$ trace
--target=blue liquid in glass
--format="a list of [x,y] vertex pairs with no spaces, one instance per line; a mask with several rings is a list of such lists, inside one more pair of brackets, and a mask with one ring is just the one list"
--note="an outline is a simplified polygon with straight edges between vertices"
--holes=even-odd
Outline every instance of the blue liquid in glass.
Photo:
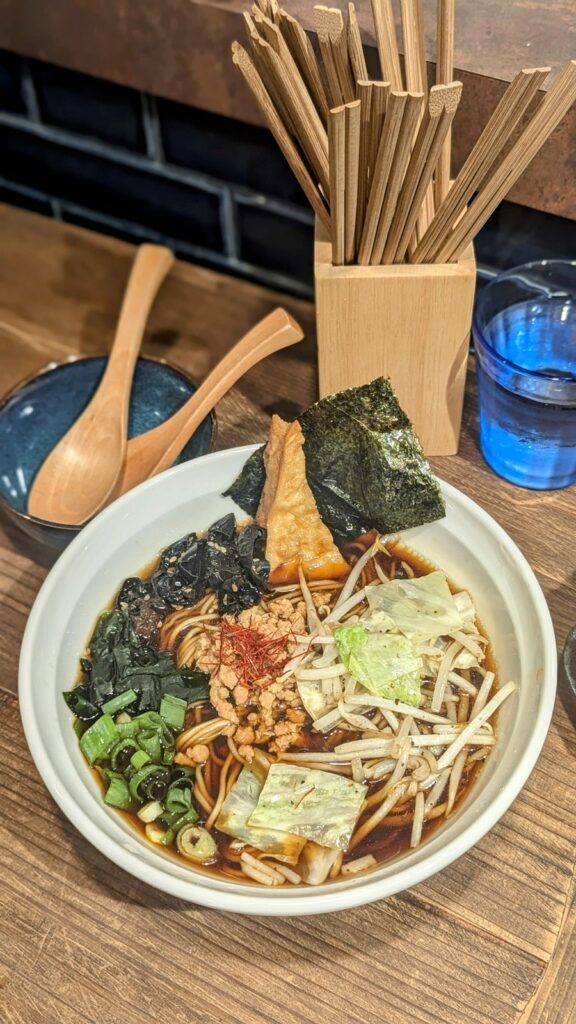
[[[513,367],[488,374],[478,365],[480,436],[483,453],[494,470],[513,483],[536,489],[560,488],[576,481],[576,405],[543,400],[539,379],[535,377],[519,386]],[[551,299],[542,302],[531,300],[515,304],[496,314],[483,329],[484,337],[496,352],[517,367],[567,379],[566,392],[570,391],[573,401],[576,394],[576,304],[565,298]]]

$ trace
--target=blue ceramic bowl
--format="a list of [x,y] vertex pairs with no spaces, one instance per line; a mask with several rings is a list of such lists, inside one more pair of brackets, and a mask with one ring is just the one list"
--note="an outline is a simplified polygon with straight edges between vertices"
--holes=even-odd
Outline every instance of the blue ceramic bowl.
[[[28,493],[36,473],[49,453],[81,413],[96,390],[104,370],[106,356],[74,359],[60,364],[51,363],[46,369],[9,392],[0,403],[0,507],[7,518],[43,546],[61,551],[82,528],[45,522],[27,514]],[[194,393],[196,387],[185,373],[160,360],[140,358],[137,364],[132,387],[129,417],[129,437],[140,435],[165,421]],[[176,461],[183,462],[210,452],[215,434],[215,418],[212,414],[204,420]]]

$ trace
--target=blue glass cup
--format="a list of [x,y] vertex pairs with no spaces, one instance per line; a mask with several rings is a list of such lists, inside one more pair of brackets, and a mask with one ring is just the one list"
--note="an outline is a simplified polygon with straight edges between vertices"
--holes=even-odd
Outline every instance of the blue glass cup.
[[576,261],[548,260],[527,264],[507,271],[490,282],[479,294],[474,311],[473,331],[477,363],[480,439],[483,455],[494,471],[514,484],[533,489],[554,489],[568,486],[576,481]]

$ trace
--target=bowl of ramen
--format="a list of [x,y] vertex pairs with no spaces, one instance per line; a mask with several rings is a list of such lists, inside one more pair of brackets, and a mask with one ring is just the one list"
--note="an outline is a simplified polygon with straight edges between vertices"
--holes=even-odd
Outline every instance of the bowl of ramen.
[[207,906],[234,912],[281,915],[322,913],[378,900],[419,883],[464,853],[496,823],[522,788],[534,765],[549,727],[556,687],[556,650],[551,620],[542,592],[526,560],[501,527],[465,495],[434,477],[387,380],[324,398],[290,425],[274,416],[267,445],[219,452],[173,468],[136,488],[98,515],[58,560],[38,596],[23,639],[19,686],[23,722],[31,753],[50,793],[80,832],[113,862],[161,891]]

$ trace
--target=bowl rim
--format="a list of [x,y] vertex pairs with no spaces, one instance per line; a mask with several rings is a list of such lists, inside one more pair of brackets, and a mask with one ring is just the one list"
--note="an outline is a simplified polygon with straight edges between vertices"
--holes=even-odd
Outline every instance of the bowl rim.
[[35,635],[41,621],[44,607],[60,584],[60,577],[74,560],[76,552],[106,521],[138,494],[139,499],[169,475],[182,474],[208,460],[216,461],[229,456],[232,451],[247,457],[260,446],[250,445],[208,454],[188,463],[178,465],[141,484],[100,512],[86,527],[82,537],[75,538],[50,571],[36,598],[27,623],[20,653],[18,690],[21,718],[30,752],[49,793],[66,816],[84,837],[107,858],[139,880],[180,899],[221,911],[270,916],[305,916],[349,909],[386,898],[422,882],[446,867],[470,849],[491,830],[517,797],[532,772],[546,738],[554,707],[557,682],[557,654],[555,634],[550,612],[540,585],[526,558],[506,531],[483,508],[457,488],[438,478],[444,496],[462,505],[484,521],[497,542],[512,555],[517,569],[535,604],[543,636],[542,692],[535,727],[513,770],[507,777],[497,797],[462,830],[425,861],[400,869],[388,877],[379,879],[366,875],[359,885],[328,892],[321,886],[305,895],[298,889],[292,894],[248,889],[246,894],[203,886],[201,875],[190,872],[190,881],[181,879],[163,871],[160,856],[157,866],[144,863],[141,857],[101,831],[60,785],[57,773],[43,747],[42,734],[33,711],[32,688]]
[[[109,358],[109,351],[87,355],[72,353],[65,359],[53,360],[19,380],[0,396],[0,416],[1,418],[9,401],[17,396],[20,391],[40,378],[74,363]],[[23,512],[15,508],[0,493],[0,508],[6,515],[45,528],[66,533],[79,533],[88,524],[73,525],[44,520],[27,512]],[[180,365],[160,356],[139,354],[137,360],[164,366],[180,375],[197,390],[200,386],[192,375]],[[219,432],[219,423],[215,407],[208,414],[211,421],[211,440],[209,448],[205,455],[214,454]]]

